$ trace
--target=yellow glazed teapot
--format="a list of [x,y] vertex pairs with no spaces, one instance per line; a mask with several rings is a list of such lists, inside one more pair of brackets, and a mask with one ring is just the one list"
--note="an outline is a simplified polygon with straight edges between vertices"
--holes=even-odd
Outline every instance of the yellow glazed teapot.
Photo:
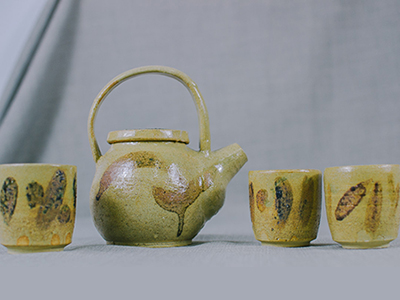
[[[96,228],[109,244],[155,247],[163,247],[188,245],[204,225],[206,221],[219,211],[224,202],[226,185],[247,161],[247,156],[238,144],[234,144],[216,151],[211,151],[208,113],[202,97],[195,83],[185,74],[175,69],[161,66],[148,66],[133,69],[119,75],[109,82],[96,97],[91,108],[88,121],[88,129],[90,145],[96,165],[96,170],[90,193],[91,210]],[[147,73],[155,73],[171,77],[178,80],[186,86],[191,94],[197,109],[200,131],[200,151],[194,151],[185,145],[189,143],[187,131],[154,129],[136,130],[127,130],[110,132],[107,140],[111,147],[105,155],[101,154],[94,132],[94,122],[98,110],[107,95],[121,83],[130,78]]]

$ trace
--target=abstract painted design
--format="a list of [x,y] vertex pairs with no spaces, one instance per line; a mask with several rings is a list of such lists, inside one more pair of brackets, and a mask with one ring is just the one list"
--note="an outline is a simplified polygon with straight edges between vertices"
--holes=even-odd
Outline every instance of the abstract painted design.
[[392,208],[390,214],[390,218],[396,218],[400,195],[400,184],[397,184],[397,186],[395,186],[393,174],[389,174],[388,183],[388,190],[390,193],[390,195],[389,200],[390,198]]
[[268,197],[268,193],[267,190],[263,189],[260,189],[257,193],[256,197],[257,207],[260,212],[263,212],[265,210],[266,206],[266,202]]
[[74,200],[73,204],[74,208],[76,208],[77,194],[77,178],[76,174],[75,174],[73,182],[73,192]]
[[153,196],[157,204],[162,208],[168,211],[173,212],[177,214],[179,219],[177,237],[179,237],[182,233],[184,225],[184,216],[187,209],[190,205],[194,203],[201,193],[207,190],[212,184],[211,173],[207,173],[198,179],[193,180],[188,183],[187,184],[185,179],[181,178],[180,189],[173,190],[169,190],[159,187],[153,187]]
[[14,213],[17,202],[18,192],[18,187],[17,183],[15,179],[11,177],[7,177],[9,178],[6,178],[1,189],[0,196],[0,210],[3,216],[4,220],[4,222],[8,225]]
[[36,205],[39,205],[44,204],[43,201],[44,194],[43,187],[39,184],[36,182],[30,182],[26,188],[27,193],[26,194],[28,202],[29,207],[32,208],[36,207]]
[[100,182],[100,186],[96,196],[96,200],[99,201],[101,197],[115,179],[125,174],[132,174],[133,170],[137,168],[145,168],[150,167],[161,168],[162,164],[156,157],[152,152],[141,151],[139,152],[129,153],[121,157],[112,163],[106,170],[102,176]]
[[347,217],[355,208],[360,202],[366,194],[366,186],[371,180],[367,181],[358,183],[357,185],[353,186],[348,190],[345,193],[339,201],[335,211],[335,214],[336,220],[341,221]]
[[59,214],[58,214],[57,218],[60,223],[68,223],[70,221],[71,217],[71,211],[68,205],[63,205],[60,210]]
[[29,244],[30,242],[28,237],[24,235],[25,236],[22,236],[18,238],[16,243],[18,247],[19,246],[29,246]]
[[285,224],[288,218],[292,208],[293,202],[293,195],[292,188],[288,180],[282,177],[275,178],[275,208],[277,213],[278,219],[278,224]]
[[306,176],[303,181],[302,186],[301,200],[299,213],[300,215],[301,222],[305,225],[308,223],[311,217],[314,205],[314,203],[316,196],[315,194],[316,190],[316,181],[312,179],[314,178],[309,178]]
[[382,208],[383,197],[382,196],[382,186],[377,181],[374,188],[374,192],[371,198],[369,199],[366,211],[365,228],[367,232],[372,233],[376,232],[377,228],[379,227]]
[[254,189],[252,181],[249,185],[249,196],[250,208],[251,220],[254,220]]
[[66,187],[67,181],[65,174],[62,170],[57,170],[54,174],[45,191],[41,185],[36,182],[30,182],[26,188],[26,195],[30,209],[37,207],[39,207],[36,221],[38,226],[47,227],[51,221],[57,218],[60,223],[66,223],[70,221],[71,217],[71,209],[66,205],[62,205]]

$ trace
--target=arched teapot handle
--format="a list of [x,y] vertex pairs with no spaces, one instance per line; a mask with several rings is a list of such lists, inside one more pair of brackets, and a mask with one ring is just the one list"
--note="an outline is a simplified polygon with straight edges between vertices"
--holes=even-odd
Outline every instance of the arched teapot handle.
[[93,102],[89,115],[88,122],[88,132],[90,145],[95,163],[102,155],[94,133],[94,124],[98,109],[109,93],[120,84],[126,80],[142,74],[151,73],[155,73],[176,79],[186,86],[191,94],[196,106],[198,116],[200,136],[200,151],[211,151],[210,140],[210,134],[208,112],[201,94],[195,82],[188,76],[184,73],[174,68],[162,66],[145,66],[143,67],[135,68],[120,74],[113,79],[102,89]]

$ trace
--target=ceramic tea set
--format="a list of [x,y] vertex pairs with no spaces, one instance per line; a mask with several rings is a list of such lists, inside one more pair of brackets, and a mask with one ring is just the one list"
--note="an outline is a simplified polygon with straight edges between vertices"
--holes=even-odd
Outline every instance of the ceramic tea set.
[[[148,66],[130,70],[115,77],[102,89],[94,101],[89,114],[88,124],[89,140],[96,168],[90,194],[90,206],[95,226],[108,244],[155,247],[187,246],[209,219],[219,211],[223,204],[228,183],[247,161],[247,156],[237,143],[216,151],[211,151],[209,122],[206,106],[197,85],[185,74],[173,68],[160,66]],[[61,250],[71,242],[75,218],[76,196],[76,167],[63,165],[33,164],[0,165],[0,241],[12,253],[18,253]],[[327,168],[325,172],[325,188],[327,215],[333,238],[345,248],[369,248],[384,247],[397,237],[400,218],[398,209],[400,178],[400,167],[396,165]],[[94,131],[94,123],[98,110],[109,93],[120,84],[133,77],[147,73],[154,73],[171,77],[181,82],[190,92],[197,110],[200,133],[200,151],[194,151],[185,145],[189,143],[187,131],[159,129],[126,130],[110,132],[107,139],[112,147],[102,156]],[[306,246],[316,238],[320,220],[322,174],[317,170],[271,170],[267,171],[249,171],[250,212],[255,236],[262,244],[287,247]]]

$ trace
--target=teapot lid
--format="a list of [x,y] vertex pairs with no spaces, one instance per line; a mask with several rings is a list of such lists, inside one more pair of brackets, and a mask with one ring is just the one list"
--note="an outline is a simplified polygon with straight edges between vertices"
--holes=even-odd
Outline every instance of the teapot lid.
[[164,129],[140,129],[138,130],[127,130],[113,131],[108,134],[107,141],[110,145],[111,144],[122,142],[149,142],[154,141],[175,142],[179,142],[187,144],[189,143],[189,139],[187,131]]

